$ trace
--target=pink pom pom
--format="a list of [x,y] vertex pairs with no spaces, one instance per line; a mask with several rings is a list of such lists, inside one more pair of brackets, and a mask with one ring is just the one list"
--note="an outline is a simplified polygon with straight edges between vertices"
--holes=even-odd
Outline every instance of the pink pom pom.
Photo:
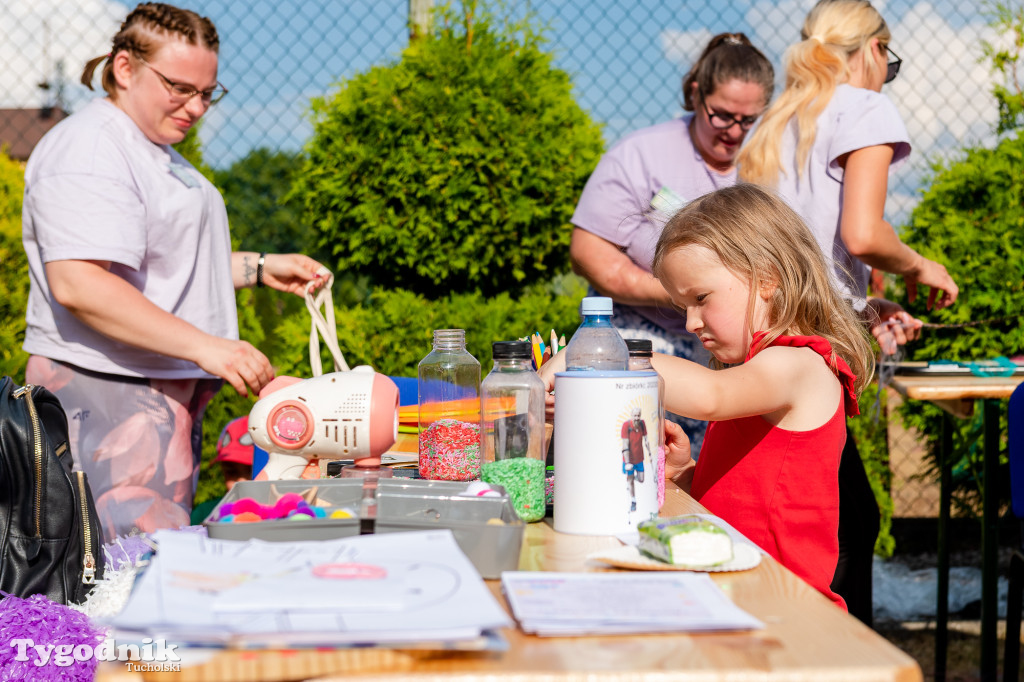
[[287,516],[302,504],[306,504],[301,496],[295,493],[286,493],[280,497],[278,501],[273,506],[270,518],[283,518]]
[[235,514],[236,516],[243,513],[254,513],[263,516],[263,510],[264,506],[259,503],[254,499],[250,498],[240,498],[234,502],[229,513]]

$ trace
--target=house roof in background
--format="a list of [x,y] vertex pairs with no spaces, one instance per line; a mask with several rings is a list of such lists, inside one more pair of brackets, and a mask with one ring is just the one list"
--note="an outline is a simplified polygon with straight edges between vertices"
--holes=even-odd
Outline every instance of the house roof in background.
[[0,109],[0,146],[5,146],[10,157],[17,160],[25,161],[44,134],[57,123],[67,117],[67,113],[62,108],[52,108],[16,109]]

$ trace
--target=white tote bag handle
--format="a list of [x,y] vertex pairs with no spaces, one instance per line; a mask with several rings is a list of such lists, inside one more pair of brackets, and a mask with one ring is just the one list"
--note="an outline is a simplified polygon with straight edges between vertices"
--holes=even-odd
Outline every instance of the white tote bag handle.
[[311,326],[309,350],[313,377],[321,376],[323,372],[320,350],[320,336],[333,356],[334,371],[349,371],[349,368],[339,347],[338,342],[332,293],[333,275],[325,268],[321,268],[319,272],[325,280],[314,295],[312,288],[315,282],[311,282],[307,287],[305,293],[305,304],[311,316]]

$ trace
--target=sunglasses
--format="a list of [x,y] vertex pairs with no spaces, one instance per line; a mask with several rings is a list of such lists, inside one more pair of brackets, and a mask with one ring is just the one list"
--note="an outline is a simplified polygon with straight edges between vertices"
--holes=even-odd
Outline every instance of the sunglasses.
[[887,52],[892,56],[893,60],[889,61],[888,60],[886,76],[884,83],[888,83],[894,80],[898,74],[902,63],[902,59],[886,45]]

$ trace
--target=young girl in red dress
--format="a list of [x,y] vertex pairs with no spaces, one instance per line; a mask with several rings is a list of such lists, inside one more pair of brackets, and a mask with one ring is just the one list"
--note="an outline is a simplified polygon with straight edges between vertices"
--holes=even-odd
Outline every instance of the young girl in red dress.
[[666,409],[711,423],[694,467],[684,435],[669,425],[666,476],[684,485],[691,474],[690,495],[845,610],[845,602],[830,589],[838,557],[838,468],[846,436],[845,417],[858,414],[857,396],[873,372],[872,349],[854,310],[841,296],[813,235],[795,212],[774,195],[753,185],[736,185],[696,199],[671,218],[658,241],[653,269],[679,311],[686,313],[687,327],[715,357],[711,369],[672,356],[654,355],[654,366],[666,381]]

